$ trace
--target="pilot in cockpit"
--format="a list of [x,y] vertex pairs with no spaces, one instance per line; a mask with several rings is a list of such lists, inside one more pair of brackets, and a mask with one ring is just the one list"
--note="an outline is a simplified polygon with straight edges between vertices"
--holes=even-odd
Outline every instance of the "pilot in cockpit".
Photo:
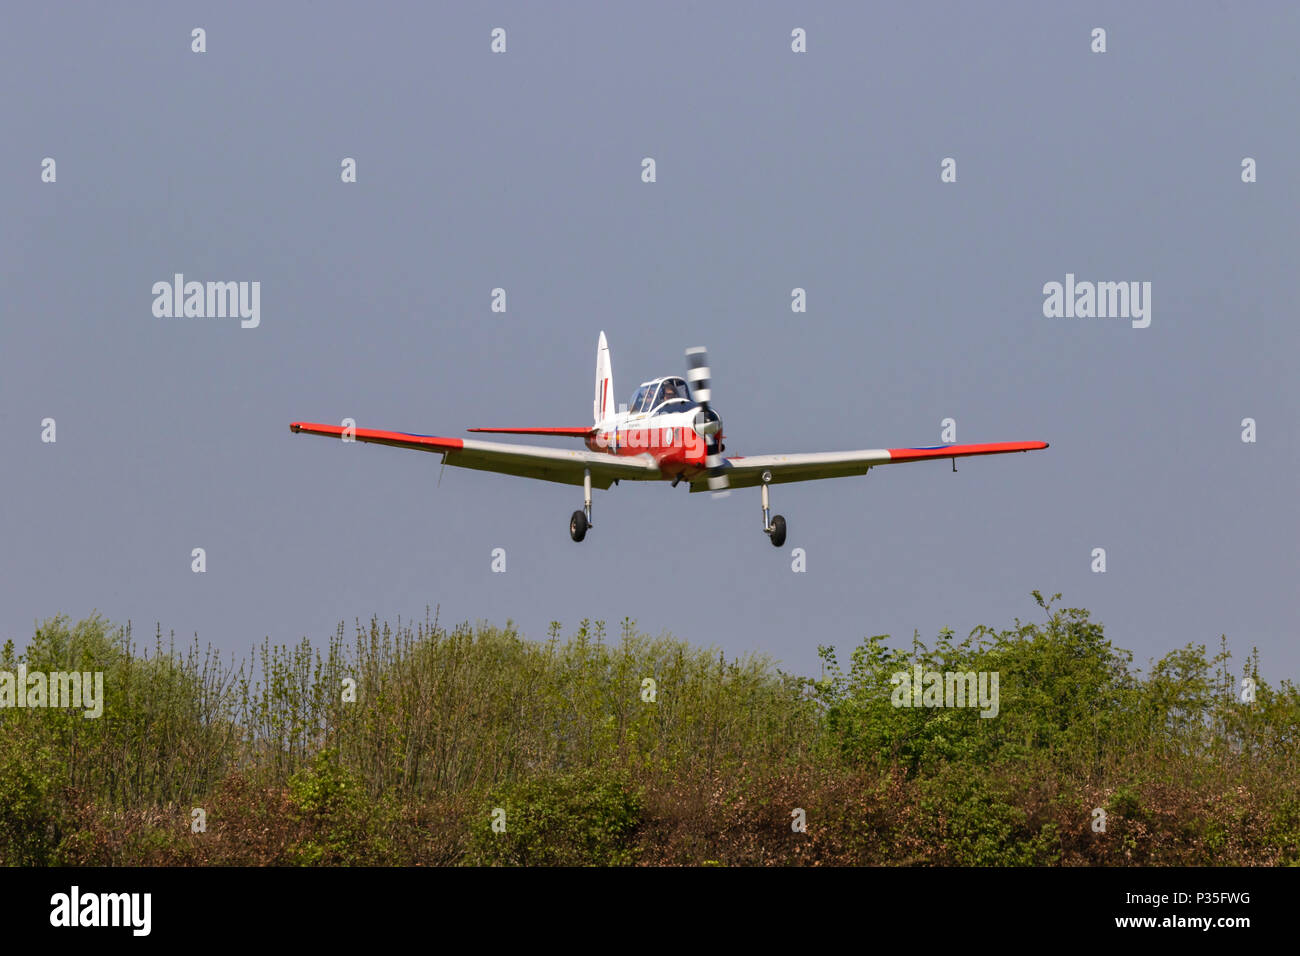
[[661,403],[675,400],[681,397],[678,393],[673,381],[667,381],[664,384],[661,396]]

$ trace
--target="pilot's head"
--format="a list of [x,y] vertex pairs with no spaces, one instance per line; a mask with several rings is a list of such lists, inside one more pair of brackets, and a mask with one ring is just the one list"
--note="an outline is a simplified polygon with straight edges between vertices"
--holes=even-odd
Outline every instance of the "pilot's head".
[[663,399],[668,400],[677,397],[676,389],[672,383],[666,383],[663,392]]

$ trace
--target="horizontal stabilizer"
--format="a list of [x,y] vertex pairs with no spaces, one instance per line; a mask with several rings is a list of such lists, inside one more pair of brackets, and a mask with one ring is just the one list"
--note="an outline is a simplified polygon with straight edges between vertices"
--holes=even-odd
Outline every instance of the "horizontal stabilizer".
[[589,426],[581,427],[521,427],[517,428],[503,427],[471,428],[466,430],[470,432],[480,432],[506,434],[535,435],[548,435],[562,437],[586,438],[592,436],[596,433],[596,428]]

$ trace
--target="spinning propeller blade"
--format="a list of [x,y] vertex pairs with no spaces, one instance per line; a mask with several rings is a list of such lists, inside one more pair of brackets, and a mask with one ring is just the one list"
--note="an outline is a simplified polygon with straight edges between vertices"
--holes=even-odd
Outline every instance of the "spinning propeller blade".
[[708,487],[715,497],[722,497],[729,493],[729,481],[717,438],[722,428],[720,417],[710,408],[711,394],[711,373],[706,349],[702,346],[686,349],[688,364],[687,378],[693,394],[700,407],[694,425],[696,432],[704,438],[706,443],[706,466],[709,472]]

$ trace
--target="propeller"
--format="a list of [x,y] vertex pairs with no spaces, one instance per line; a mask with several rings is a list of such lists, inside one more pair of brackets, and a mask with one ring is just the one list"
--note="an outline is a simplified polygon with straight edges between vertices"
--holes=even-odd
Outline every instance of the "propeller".
[[718,441],[722,426],[719,415],[710,408],[711,391],[710,384],[711,373],[706,349],[702,347],[688,348],[685,353],[688,361],[688,380],[693,396],[700,406],[694,422],[695,431],[706,440],[706,466],[708,470],[708,487],[715,497],[722,497],[729,493],[729,480],[726,474],[725,462],[721,454]]

